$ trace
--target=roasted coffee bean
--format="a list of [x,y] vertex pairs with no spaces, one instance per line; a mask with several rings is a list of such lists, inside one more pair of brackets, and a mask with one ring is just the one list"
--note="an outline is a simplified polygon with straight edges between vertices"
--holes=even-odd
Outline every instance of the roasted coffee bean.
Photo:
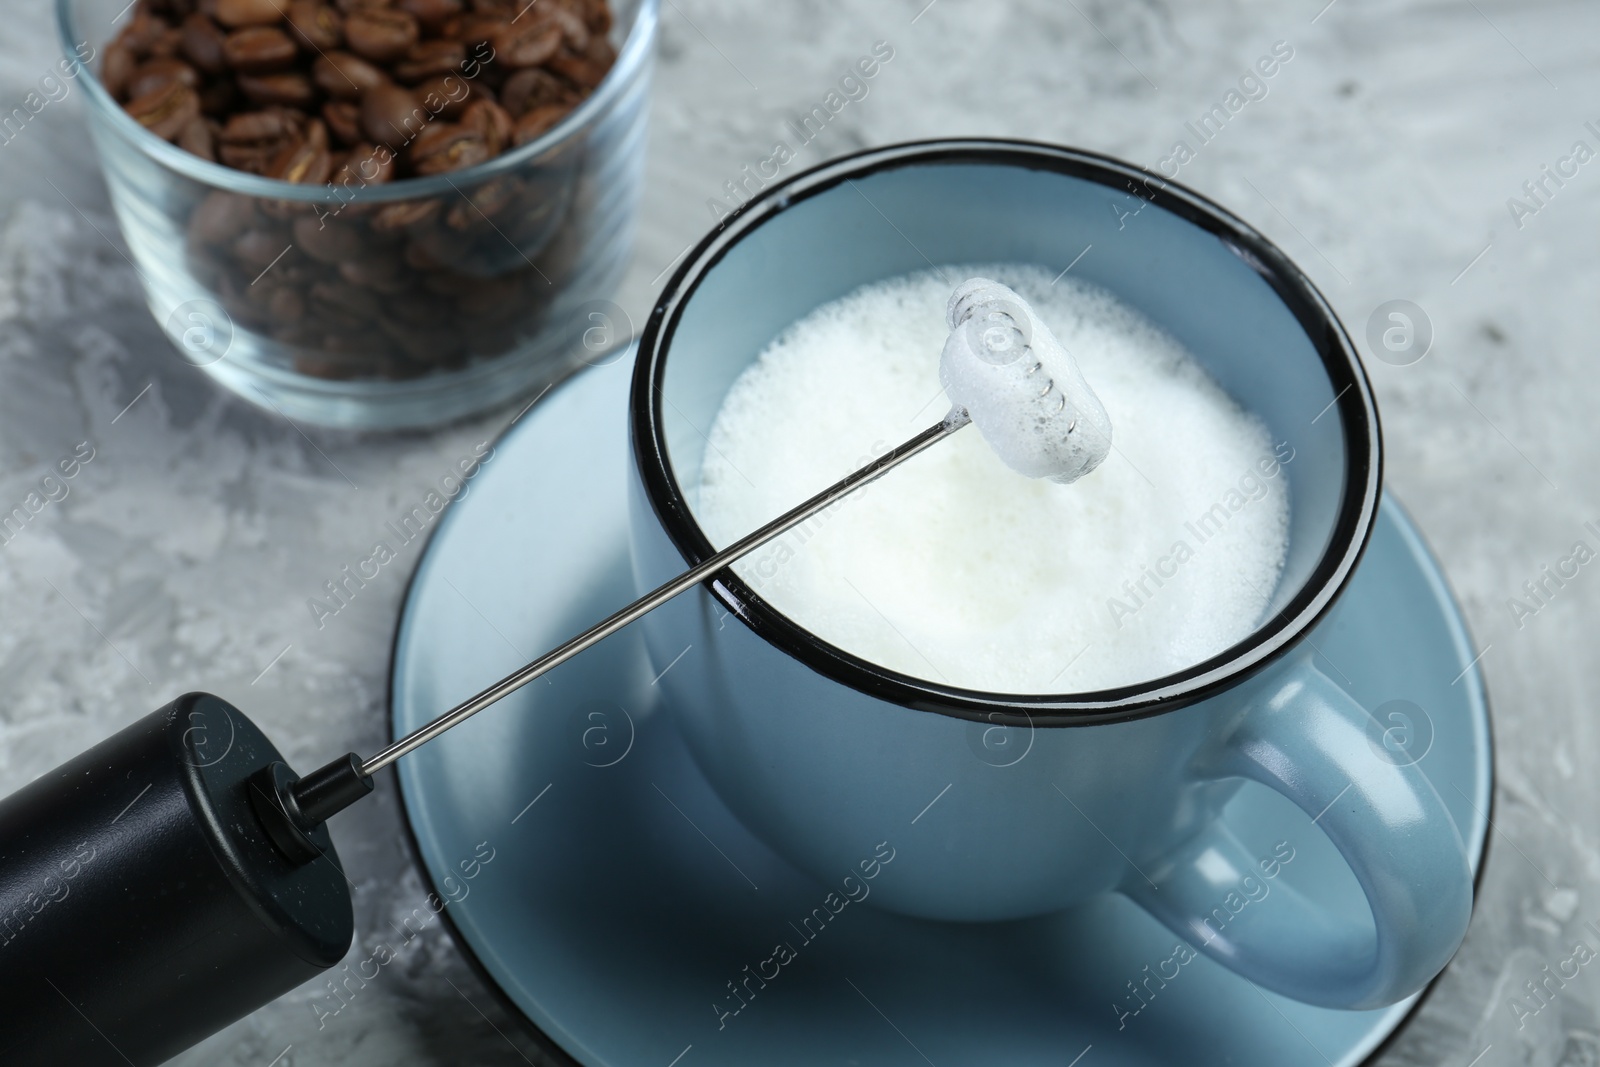
[[480,284],[480,279],[448,270],[432,272],[423,279],[423,288],[436,295],[449,297],[453,299],[466,295]]
[[356,187],[387,182],[393,178],[397,167],[395,154],[385,146],[377,146],[363,143],[355,146],[347,155],[344,162],[336,170],[331,179],[334,184]]
[[439,212],[440,205],[437,199],[421,199],[384,204],[373,216],[369,224],[375,233],[395,233],[403,230],[408,231],[426,222]]
[[126,109],[130,116],[157,136],[171,141],[200,113],[198,96],[193,89],[175,80],[130,101]]
[[405,57],[393,66],[394,77],[403,82],[414,83],[433,76],[458,72],[466,59],[466,47],[462,42],[447,40],[419,41],[409,49]]
[[452,25],[448,27],[445,36],[459,39],[470,49],[489,42],[510,23],[509,17],[493,14],[473,13],[462,16],[458,22],[452,19]]
[[332,318],[368,317],[381,311],[380,299],[371,292],[341,279],[337,281],[321,281],[311,286],[308,295],[310,306],[317,314]]
[[227,244],[257,222],[257,215],[252,198],[222,191],[214,191],[198,205],[190,217],[189,234],[202,243]]
[[282,233],[257,228],[253,228],[239,235],[231,244],[231,252],[245,267],[259,272],[286,259],[292,252],[289,241]]
[[275,149],[259,145],[232,145],[223,143],[217,146],[218,159],[227,166],[257,174],[264,174],[267,167],[277,154]]
[[314,119],[307,123],[304,134],[293,143],[285,147],[268,166],[266,176],[298,184],[320,184],[325,182],[331,170],[331,158],[326,127],[320,120]]
[[221,74],[227,69],[227,62],[224,45],[227,36],[221,28],[206,15],[195,13],[187,17],[182,24],[182,54],[197,69],[211,75]]
[[581,15],[592,36],[604,36],[609,33],[613,22],[612,13],[606,0],[580,0]]
[[527,68],[516,72],[504,83],[498,101],[514,119],[519,118],[532,108],[545,105],[561,105],[570,108],[578,99],[570,84],[541,68]]
[[267,74],[238,74],[236,78],[237,85],[246,98],[257,105],[281,105],[302,108],[308,107],[315,103],[317,96],[316,90],[307,76],[297,71],[289,71]]
[[171,58],[150,59],[134,71],[127,83],[126,92],[130,98],[138,98],[163,87],[170,82],[177,81],[191,88],[198,88],[200,78],[194,68],[180,60]]
[[212,125],[204,116],[197,115],[180,131],[176,143],[182,148],[206,160],[216,162],[214,130]]
[[336,265],[343,261],[359,255],[363,248],[362,231],[357,225],[338,218],[320,218],[312,216],[297,219],[293,225],[294,243],[308,256],[321,263]]
[[429,112],[448,121],[453,121],[458,118],[467,105],[473,101],[490,97],[489,91],[475,82],[455,74],[446,74],[427,79],[417,84],[412,91]]
[[393,6],[393,0],[336,0],[336,5],[340,11],[348,15],[355,12],[365,10],[380,10],[389,8]]
[[282,143],[287,139],[298,136],[304,127],[306,119],[303,113],[285,107],[268,107],[255,111],[238,113],[230,117],[224,125],[221,135],[222,142],[233,144],[272,142]]
[[331,51],[314,59],[311,68],[313,78],[317,86],[329,95],[339,99],[357,100],[367,91],[385,83],[388,77],[377,67],[358,57],[347,52]]
[[146,10],[140,8],[135,10],[134,16],[119,34],[117,40],[128,48],[136,59],[143,59],[152,55],[152,50],[171,28],[170,24]]
[[269,304],[269,312],[276,322],[293,323],[303,317],[306,309],[305,299],[295,288],[283,287],[275,291]]
[[498,278],[478,279],[469,291],[456,298],[456,306],[467,314],[475,316],[493,316],[499,311],[501,317],[516,310],[515,302],[521,291],[521,286],[518,278],[502,276]]
[[513,144],[519,146],[536,139],[555,126],[570,113],[570,108],[563,105],[542,105],[530,109],[516,121],[511,140]]
[[348,258],[338,264],[340,275],[348,282],[384,295],[393,295],[407,291],[411,284],[410,274],[398,260],[390,257],[381,258],[370,256],[363,258]]
[[419,38],[419,27],[416,19],[405,11],[381,10],[361,10],[351,14],[345,20],[344,32],[349,49],[362,57],[379,62],[392,62],[405,56]]
[[[356,103],[346,100],[334,100],[324,105],[321,114],[334,138],[342,145],[347,146],[355,145],[362,140],[362,132],[359,107]],[[338,170],[337,164],[334,169]]]
[[477,130],[483,137],[491,156],[499,154],[510,141],[513,133],[513,121],[510,115],[494,101],[480,100],[470,104],[463,112],[459,123],[464,127]]
[[498,216],[517,199],[518,190],[516,181],[506,178],[497,178],[469,191],[463,190],[463,198],[449,206],[444,218],[445,224],[456,231],[476,230],[491,227]]
[[146,51],[146,55],[148,59],[177,58],[181,56],[182,41],[183,37],[181,30],[176,27],[170,27],[162,31],[150,44]]
[[445,265],[436,258],[430,250],[423,245],[413,240],[406,243],[402,252],[402,259],[406,265],[419,271],[430,271],[440,269]]
[[397,150],[404,147],[429,124],[430,118],[413,93],[397,85],[386,83],[367,91],[361,99],[361,123],[367,137],[379,144],[386,144]]
[[549,17],[536,17],[531,15],[517,22],[503,24],[494,34],[490,41],[494,49],[496,63],[515,68],[530,67],[542,64],[556,55],[563,43],[563,27]]
[[138,65],[138,60],[132,50],[125,43],[114,42],[106,47],[101,67],[101,82],[105,89],[116,99],[125,100],[127,83]]
[[436,122],[423,130],[412,144],[409,153],[412,169],[419,175],[439,174],[463,169],[491,158],[495,153],[490,150],[490,143],[481,130],[463,125],[444,122]]
[[266,73],[281,70],[293,64],[298,52],[295,44],[287,34],[275,27],[254,26],[234,31],[227,36],[224,43],[224,51],[228,62],[236,71],[253,74]]
[[291,0],[286,11],[287,26],[292,36],[305,48],[314,54],[320,54],[339,47],[343,41],[343,21],[338,11],[317,0]]
[[464,6],[461,0],[399,0],[397,7],[415,17],[424,31],[433,34],[438,34],[448,21],[462,12]]
[[546,15],[562,28],[565,49],[581,53],[588,48],[590,41],[590,34],[584,20],[563,6],[553,6]]
[[214,0],[213,14],[217,22],[229,28],[276,24],[282,16],[281,0]]
[[567,79],[580,89],[591,90],[600,84],[615,62],[616,52],[604,37],[592,37],[587,48],[582,54],[563,51],[549,58],[545,65],[552,71]]

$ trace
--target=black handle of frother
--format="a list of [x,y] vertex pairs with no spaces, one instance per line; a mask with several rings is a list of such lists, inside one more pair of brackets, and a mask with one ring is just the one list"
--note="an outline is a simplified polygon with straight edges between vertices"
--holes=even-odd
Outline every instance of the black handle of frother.
[[309,815],[341,808],[372,789],[353,756],[298,780],[266,736],[238,709],[216,697],[193,692],[138,721],[0,802],[0,1064],[154,1066],[339,962],[352,940],[355,925],[348,884],[324,824]]

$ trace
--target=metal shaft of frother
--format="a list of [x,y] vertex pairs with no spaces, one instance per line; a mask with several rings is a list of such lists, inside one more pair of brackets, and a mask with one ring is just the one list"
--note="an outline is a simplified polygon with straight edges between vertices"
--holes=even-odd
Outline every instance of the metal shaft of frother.
[[771,521],[556,648],[485,689],[362,762],[359,773],[368,777],[433,739],[702,581],[968,424],[971,418],[958,407],[942,420],[789,511]]

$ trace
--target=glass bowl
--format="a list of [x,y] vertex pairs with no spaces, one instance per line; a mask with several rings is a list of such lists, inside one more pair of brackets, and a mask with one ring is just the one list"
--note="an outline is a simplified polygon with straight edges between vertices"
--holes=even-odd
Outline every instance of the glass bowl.
[[537,139],[461,171],[368,185],[296,184],[237,170],[196,156],[142,128],[100,84],[97,59],[132,9],[126,0],[57,0],[58,31],[67,56],[90,56],[85,82],[89,123],[116,214],[154,315],[181,357],[251,402],[297,420],[349,428],[389,429],[437,424],[509,403],[606,354],[630,332],[619,308],[609,302],[630,258],[641,182],[658,0],[613,0],[615,64],[595,90],[564,119]]

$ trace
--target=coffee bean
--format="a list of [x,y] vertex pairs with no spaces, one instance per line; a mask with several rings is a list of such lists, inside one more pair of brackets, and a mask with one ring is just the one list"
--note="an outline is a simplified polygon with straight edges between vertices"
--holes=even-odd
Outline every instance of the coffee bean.
[[147,58],[153,59],[166,58],[177,58],[181,56],[183,36],[181,30],[176,27],[170,27],[162,31],[151,43],[146,52]]
[[181,148],[209,161],[216,162],[214,131],[212,124],[202,116],[198,115],[180,131],[176,142]]
[[157,136],[169,141],[174,139],[183,128],[200,114],[198,95],[194,90],[180,81],[174,80],[130,101],[126,109],[130,116]]
[[461,41],[431,40],[417,42],[408,51],[405,57],[393,66],[394,77],[403,82],[414,83],[433,76],[448,74],[459,71],[466,58],[466,47]]
[[395,154],[385,146],[378,146],[362,143],[352,148],[342,165],[336,170],[331,179],[335,184],[359,188],[366,185],[385,183],[393,178],[397,167]]
[[349,49],[367,59],[382,62],[391,62],[402,58],[419,39],[419,27],[416,19],[406,12],[389,10],[364,10],[353,13],[346,18],[344,30]]
[[198,70],[214,75],[223,73],[227,66],[224,45],[226,34],[209,17],[196,13],[187,17],[182,24],[182,53]]
[[308,107],[315,102],[317,93],[308,77],[297,71],[267,74],[238,74],[236,80],[240,90],[251,102],[261,105],[283,105],[302,108]]
[[544,105],[559,105],[569,108],[576,102],[577,97],[570,84],[541,68],[527,68],[518,71],[506,80],[501,90],[499,102],[514,119],[520,118],[532,108]]
[[398,260],[388,257],[352,258],[344,259],[338,266],[341,277],[353,284],[380,294],[391,295],[407,291],[411,283],[411,275]]
[[370,10],[380,10],[389,8],[393,6],[392,0],[336,0],[336,5],[340,11],[348,15],[357,11]]
[[463,198],[450,206],[444,217],[445,225],[458,231],[493,229],[496,218],[511,204],[515,202],[518,192],[517,184],[511,179],[498,177],[468,192],[463,189]]
[[547,12],[547,16],[562,28],[564,48],[581,54],[588,48],[590,41],[590,33],[584,21],[567,9],[558,5],[553,7]]
[[570,113],[570,108],[563,105],[540,105],[531,109],[516,121],[511,140],[513,144],[519,146],[536,139],[555,126]]
[[470,104],[463,112],[459,123],[464,127],[477,130],[483,137],[491,156],[499,154],[510,141],[513,131],[513,121],[510,115],[494,101],[480,100]]
[[433,34],[438,34],[448,21],[462,12],[464,4],[459,0],[399,0],[397,7],[415,17],[424,31]]
[[329,151],[327,129],[320,120],[312,119],[307,125],[303,136],[283,149],[268,166],[266,176],[294,183],[305,184],[320,184],[326,181],[331,169],[331,156]]
[[293,252],[284,252],[290,243],[283,234],[263,229],[250,229],[239,235],[231,244],[232,254],[248,269],[253,269],[258,272],[283,260],[279,257],[287,258]]
[[491,158],[495,153],[490,150],[490,143],[481,130],[446,122],[436,122],[422,131],[411,146],[409,155],[413,170],[420,175],[439,174],[463,169]]
[[421,199],[385,204],[374,214],[369,224],[376,233],[393,233],[419,226],[438,213],[440,206],[439,201],[434,199]]
[[117,40],[128,48],[137,59],[148,58],[152,53],[152,49],[165,35],[171,27],[165,20],[153,15],[147,10],[140,8],[119,34]]
[[563,28],[551,18],[530,17],[515,23],[506,23],[495,32],[491,40],[497,62],[513,68],[530,67],[542,64],[556,55],[563,42]]
[[236,71],[253,74],[267,73],[281,70],[293,64],[298,51],[293,41],[286,33],[275,27],[254,26],[234,31],[224,40],[224,52],[228,62]]
[[386,144],[398,151],[428,125],[430,118],[411,91],[386,82],[369,90],[361,98],[361,123],[367,137],[379,144]]
[[389,80],[379,68],[348,52],[332,51],[318,57],[312,64],[312,76],[317,86],[329,95],[339,99],[358,100],[365,93]]
[[337,218],[319,218],[311,216],[297,219],[293,225],[294,242],[306,255],[321,263],[334,265],[359,254],[362,248],[362,237],[356,226]]
[[612,13],[606,0],[579,0],[580,14],[592,36],[604,36],[608,34],[613,22]]
[[251,198],[222,191],[214,191],[198,205],[190,217],[189,234],[201,243],[224,244],[232,241],[257,221],[257,215]]
[[440,118],[452,121],[458,118],[467,105],[474,100],[486,98],[489,92],[477,83],[455,74],[447,74],[433,77],[420,82],[414,87],[413,92],[427,110]]
[[545,65],[552,71],[567,79],[580,89],[591,90],[600,84],[613,65],[616,57],[615,51],[604,37],[592,37],[584,53],[560,52],[550,58]]
[[432,254],[424,245],[413,240],[409,242],[404,246],[402,254],[403,261],[406,265],[419,271],[429,271],[441,268],[445,265]]
[[126,100],[126,86],[138,64],[138,60],[131,48],[120,41],[107,45],[101,67],[101,82],[107,92],[117,99]]
[[350,320],[360,316],[370,316],[382,310],[377,296],[369,291],[341,279],[337,281],[321,281],[312,285],[308,294],[310,307],[320,315],[331,318]]
[[513,302],[520,292],[520,282],[514,277],[503,276],[498,278],[478,279],[472,287],[456,299],[456,307],[470,315],[477,316],[493,315],[498,310],[502,316],[508,313],[514,313],[516,309]]
[[[324,104],[321,114],[329,129],[339,143],[346,146],[354,145],[362,140],[362,134],[359,105],[349,100],[335,100]],[[333,169],[338,170],[338,164]]]
[[306,306],[304,297],[295,289],[283,286],[274,293],[269,304],[269,311],[275,321],[285,323],[295,323],[305,314]]
[[214,0],[214,16],[216,21],[229,28],[276,24],[283,15],[279,0]]
[[308,51],[318,55],[339,47],[343,40],[343,21],[341,15],[334,9],[316,0],[291,0],[287,9],[286,17],[289,33]]
[[267,142],[281,142],[288,138],[298,137],[307,119],[303,113],[285,107],[269,107],[255,111],[238,113],[230,117],[224,125],[220,139],[227,144],[241,144]]
[[191,88],[198,88],[200,78],[194,68],[180,60],[171,58],[157,58],[148,61],[136,69],[128,80],[126,91],[130,98],[140,97],[164,86],[171,81],[178,81]]
[[461,17],[458,23],[454,25],[446,35],[461,40],[469,49],[492,41],[495,36],[510,24],[509,17],[496,14],[482,13],[472,13]]

